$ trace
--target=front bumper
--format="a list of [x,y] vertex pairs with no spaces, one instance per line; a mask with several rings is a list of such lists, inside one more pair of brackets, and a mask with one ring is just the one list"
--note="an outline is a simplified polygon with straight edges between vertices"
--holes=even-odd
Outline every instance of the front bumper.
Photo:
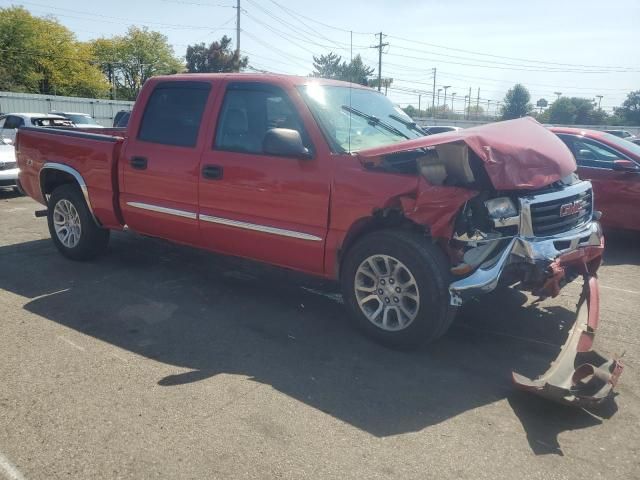
[[17,186],[18,182],[19,168],[13,168],[15,169],[4,170],[0,170],[0,187],[10,187]]
[[549,369],[534,380],[513,372],[513,381],[520,388],[562,403],[589,407],[607,398],[616,384],[624,366],[618,359],[608,359],[591,350],[599,316],[599,294],[596,272],[600,264],[605,242],[600,226],[595,220],[581,227],[555,236],[540,238],[516,236],[508,240],[499,240],[506,244],[495,257],[485,263],[467,277],[452,283],[449,288],[452,305],[460,305],[468,298],[489,292],[496,288],[506,270],[521,267],[537,273],[533,277],[536,281],[520,282],[523,287],[539,297],[555,297],[565,283],[579,276],[583,276],[584,284],[578,307],[577,318],[558,357],[551,363]]

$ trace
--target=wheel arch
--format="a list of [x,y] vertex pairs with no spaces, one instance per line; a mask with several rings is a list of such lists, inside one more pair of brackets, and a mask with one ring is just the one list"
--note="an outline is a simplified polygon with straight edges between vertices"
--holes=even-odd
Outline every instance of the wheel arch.
[[73,168],[67,165],[55,162],[46,162],[41,169],[39,175],[39,180],[42,197],[48,204],[47,195],[52,193],[55,188],[65,184],[75,184],[81,192],[94,222],[100,227],[100,224],[96,217],[89,197],[87,184],[81,174]]
[[370,216],[360,218],[353,223],[347,232],[337,252],[336,259],[336,274],[337,280],[340,280],[342,267],[345,259],[350,249],[363,237],[376,231],[392,229],[403,230],[414,233],[419,233],[425,235],[425,237],[430,237],[430,230],[428,226],[419,224],[409,219],[397,208],[386,208],[377,210]]

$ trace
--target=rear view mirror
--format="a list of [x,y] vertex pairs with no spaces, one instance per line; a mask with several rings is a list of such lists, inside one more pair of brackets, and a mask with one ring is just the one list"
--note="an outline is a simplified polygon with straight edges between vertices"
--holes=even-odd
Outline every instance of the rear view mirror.
[[622,159],[614,160],[613,165],[613,170],[623,172],[636,172],[640,171],[640,167],[634,162],[630,160]]
[[301,135],[297,130],[281,128],[272,128],[267,131],[262,142],[262,147],[263,153],[277,156],[294,157],[294,158],[307,159],[311,158],[311,154],[308,148],[304,146]]

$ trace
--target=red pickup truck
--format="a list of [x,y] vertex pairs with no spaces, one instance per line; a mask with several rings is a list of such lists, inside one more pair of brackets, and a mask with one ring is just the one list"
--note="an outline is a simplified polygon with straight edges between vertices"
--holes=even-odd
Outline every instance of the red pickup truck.
[[603,237],[594,212],[591,183],[578,180],[574,158],[559,138],[530,118],[429,136],[383,95],[367,88],[336,81],[275,75],[208,74],[156,77],[144,84],[126,129],[20,129],[16,145],[22,189],[45,206],[52,240],[63,255],[75,260],[91,259],[106,249],[110,230],[126,229],[204,249],[252,259],[339,281],[352,318],[370,335],[390,345],[404,346],[436,340],[449,328],[457,308],[468,298],[492,291],[500,284],[513,285],[542,297],[555,296],[564,284],[580,276],[585,277],[580,312],[560,356],[546,373],[533,381],[514,373],[514,381],[523,388],[568,403],[591,403],[606,397],[620,374],[622,364],[599,356],[590,350],[598,318],[598,292],[595,274],[601,260]]

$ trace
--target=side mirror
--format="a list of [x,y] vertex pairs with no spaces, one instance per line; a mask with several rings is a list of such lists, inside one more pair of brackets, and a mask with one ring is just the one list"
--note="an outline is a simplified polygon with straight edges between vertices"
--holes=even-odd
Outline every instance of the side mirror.
[[640,172],[640,167],[636,163],[630,160],[622,159],[614,160],[613,165],[613,170],[621,172]]
[[272,128],[267,131],[262,142],[262,147],[263,153],[278,156],[282,156],[303,159],[311,159],[311,152],[304,146],[301,135],[297,130],[281,128]]
[[578,158],[582,160],[597,160],[596,156],[592,151],[585,149],[580,149],[578,152]]
[[13,145],[13,141],[9,138],[4,138],[4,136],[1,140],[2,144],[7,145]]

